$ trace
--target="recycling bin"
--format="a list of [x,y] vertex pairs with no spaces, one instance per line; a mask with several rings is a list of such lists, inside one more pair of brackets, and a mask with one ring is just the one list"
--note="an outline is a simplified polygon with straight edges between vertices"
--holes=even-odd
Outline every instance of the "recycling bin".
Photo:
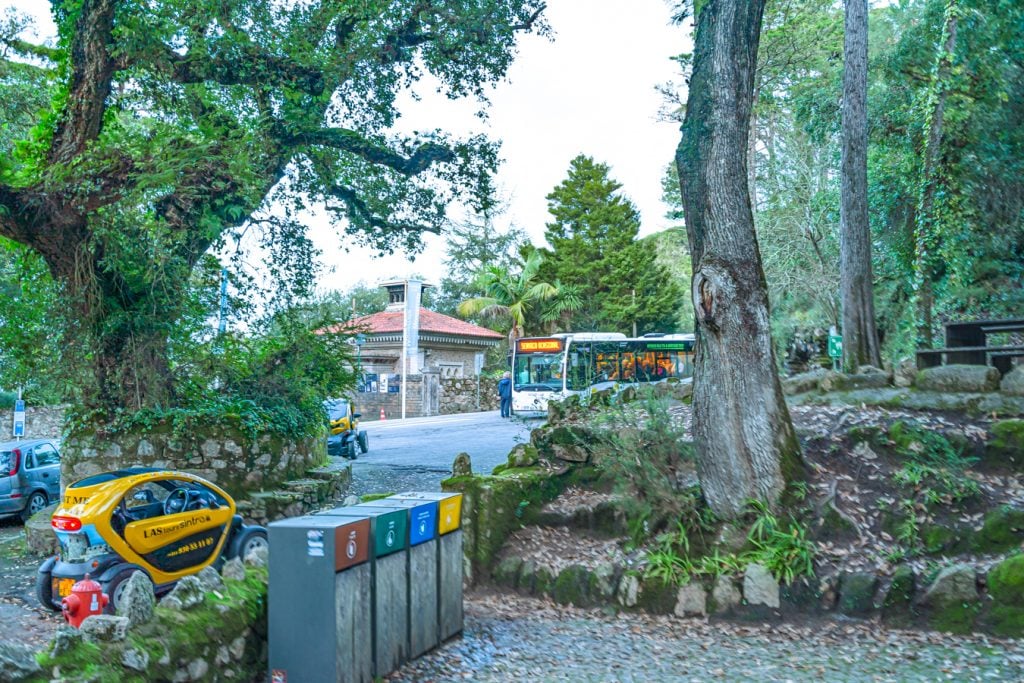
[[461,525],[462,494],[442,492],[407,492],[393,496],[392,499],[407,500],[434,501],[438,503],[438,553],[437,560],[439,609],[438,613],[439,635],[442,642],[462,632],[463,628],[463,545]]
[[408,515],[409,540],[407,574],[408,579],[409,631],[409,651],[412,658],[418,657],[439,645],[438,603],[437,528],[438,505],[436,501],[385,498],[362,504],[374,508],[406,510]]
[[373,681],[372,640],[371,625],[365,616],[371,612],[372,573],[370,561],[371,521],[367,515],[347,517],[306,516],[275,521],[268,526],[268,537],[273,549],[269,556],[268,614],[270,680],[318,683],[362,683]]
[[403,509],[393,509],[359,505],[335,508],[315,515],[331,518],[362,517],[369,518],[371,545],[371,621],[373,668],[375,677],[382,677],[397,669],[409,659],[408,632],[408,511]]

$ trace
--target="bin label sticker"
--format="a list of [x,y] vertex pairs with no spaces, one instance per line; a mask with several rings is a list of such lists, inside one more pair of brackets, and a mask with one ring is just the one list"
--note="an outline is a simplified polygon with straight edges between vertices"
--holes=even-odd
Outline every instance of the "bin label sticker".
[[321,530],[309,530],[307,533],[307,554],[311,557],[325,557],[324,532]]
[[394,528],[390,528],[386,535],[386,546],[390,547],[394,546],[396,540],[396,536]]
[[271,683],[287,683],[287,675],[285,670],[273,669],[271,676]]
[[420,505],[412,509],[412,524],[410,530],[410,545],[416,545],[431,540],[436,536],[437,516],[438,505],[434,502],[430,502],[423,505]]
[[348,542],[346,546],[346,553],[347,557],[351,560],[355,558],[358,548],[356,540],[356,532],[351,532]]

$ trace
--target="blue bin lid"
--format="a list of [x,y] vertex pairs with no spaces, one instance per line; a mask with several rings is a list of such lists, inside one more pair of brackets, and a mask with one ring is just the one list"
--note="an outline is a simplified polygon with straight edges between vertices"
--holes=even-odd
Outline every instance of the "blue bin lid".
[[360,507],[372,507],[408,510],[409,518],[409,545],[413,546],[435,539],[437,535],[438,502],[434,501],[415,500],[392,498],[384,498],[362,503]]

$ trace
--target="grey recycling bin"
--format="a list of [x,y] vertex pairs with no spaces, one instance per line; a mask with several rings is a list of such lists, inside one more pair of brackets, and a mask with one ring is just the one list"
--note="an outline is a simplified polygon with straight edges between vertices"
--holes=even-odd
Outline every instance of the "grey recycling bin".
[[329,518],[361,517],[370,519],[372,590],[371,602],[372,645],[374,677],[382,677],[397,669],[409,659],[408,616],[408,574],[407,569],[408,515],[406,510],[357,505],[337,508],[315,514]]
[[370,519],[365,515],[360,518],[307,516],[271,522],[268,529],[270,543],[268,601],[270,681],[311,683],[368,682],[373,680],[371,625],[368,618],[371,608]]
[[463,608],[463,543],[461,525],[462,493],[432,492],[407,492],[390,497],[399,500],[434,501],[438,503],[438,556],[437,560],[439,608],[438,612],[439,634],[442,642],[462,632],[464,619]]
[[385,498],[364,503],[362,506],[393,510],[405,510],[408,515],[408,540],[409,546],[407,555],[408,603],[409,608],[408,629],[409,652],[411,658],[419,657],[440,644],[437,614],[439,609],[437,559],[438,550],[437,533],[438,506],[437,501]]

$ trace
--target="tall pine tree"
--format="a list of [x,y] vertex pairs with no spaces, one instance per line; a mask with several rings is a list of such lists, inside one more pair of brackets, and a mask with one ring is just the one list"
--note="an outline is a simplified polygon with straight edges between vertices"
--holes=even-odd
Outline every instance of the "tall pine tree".
[[636,329],[637,334],[654,331],[673,331],[682,293],[663,267],[656,262],[655,243],[637,240],[640,223],[639,213],[631,201],[620,193],[621,185],[610,177],[608,166],[581,154],[571,161],[568,177],[547,196],[549,212],[554,220],[546,225],[545,237],[551,249],[544,249],[543,280],[581,287],[583,305],[569,316],[569,329],[573,331],[617,331],[630,334]]

